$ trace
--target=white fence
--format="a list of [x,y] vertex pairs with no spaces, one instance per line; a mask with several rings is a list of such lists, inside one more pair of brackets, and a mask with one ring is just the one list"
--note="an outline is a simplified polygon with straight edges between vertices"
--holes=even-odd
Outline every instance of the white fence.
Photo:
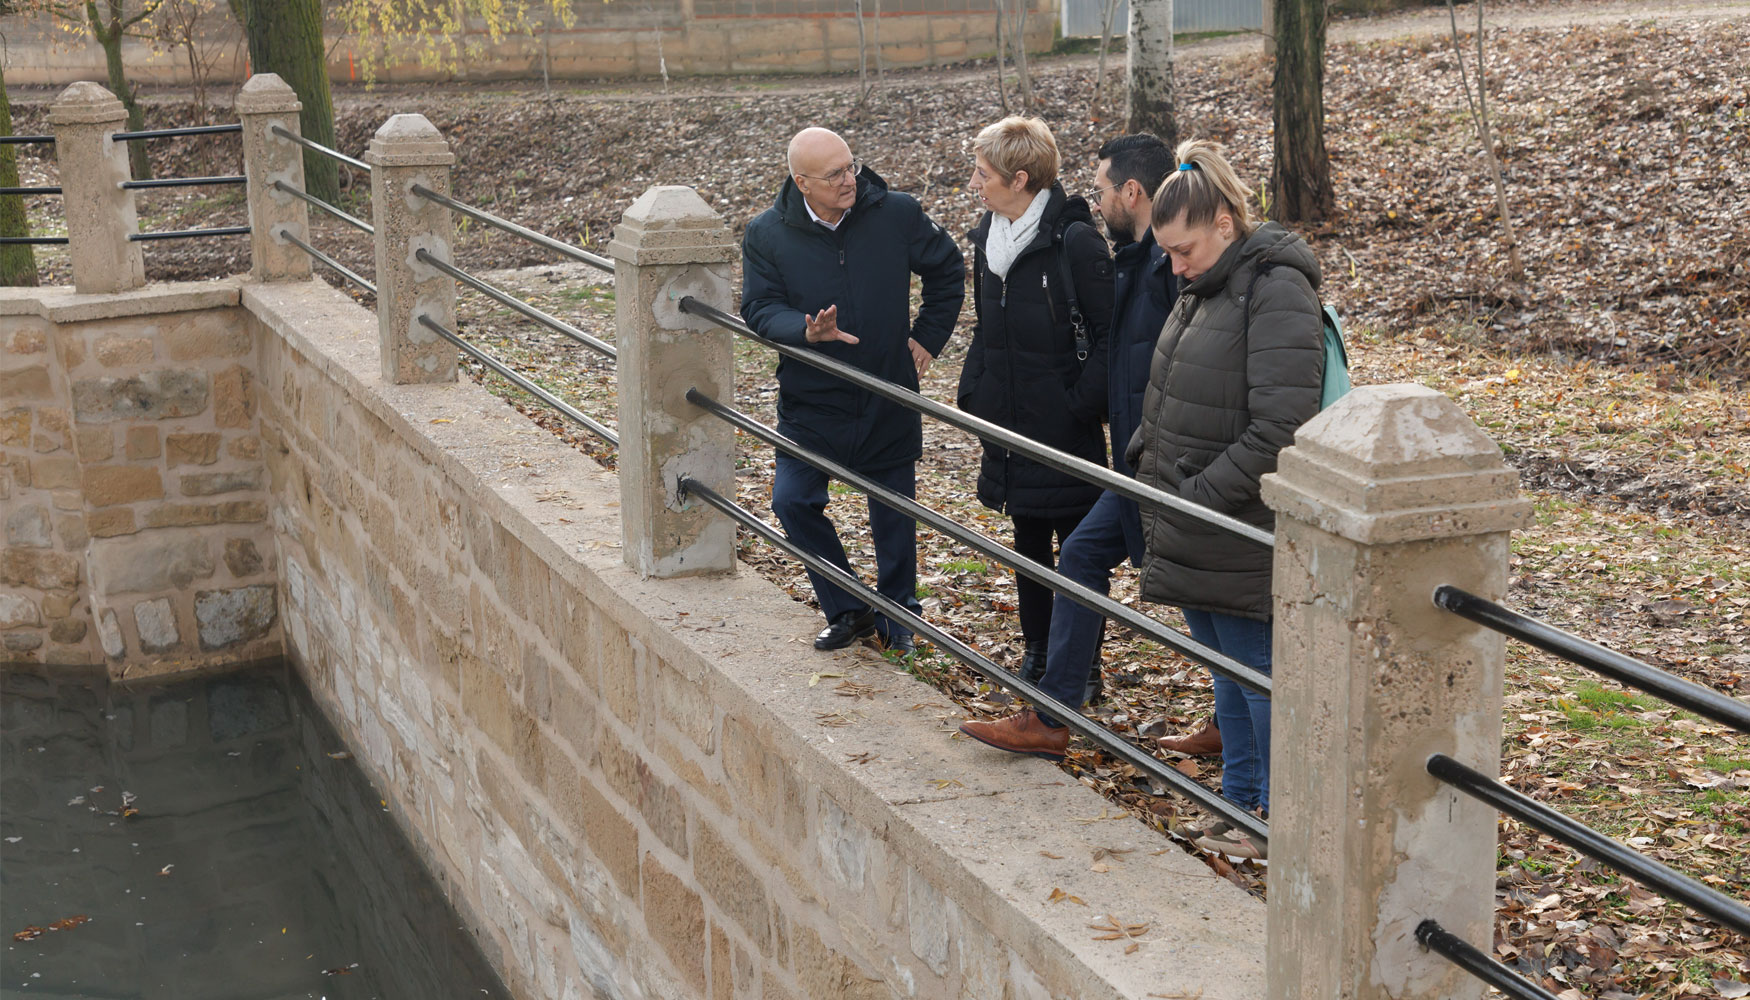
[[[1174,0],[1174,31],[1178,33],[1235,30],[1257,30],[1263,28],[1264,0]],[[1064,37],[1097,37],[1101,34],[1104,0],[1063,0],[1061,14],[1061,32]],[[1114,36],[1121,37],[1127,32],[1129,0],[1120,0],[1112,23]]]

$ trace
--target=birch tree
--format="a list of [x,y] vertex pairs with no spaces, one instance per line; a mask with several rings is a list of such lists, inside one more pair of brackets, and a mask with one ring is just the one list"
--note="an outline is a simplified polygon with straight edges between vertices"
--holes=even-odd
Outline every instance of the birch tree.
[[1178,131],[1176,126],[1173,63],[1173,0],[1131,0],[1127,48],[1127,81],[1126,132],[1152,132],[1171,148],[1178,144]]

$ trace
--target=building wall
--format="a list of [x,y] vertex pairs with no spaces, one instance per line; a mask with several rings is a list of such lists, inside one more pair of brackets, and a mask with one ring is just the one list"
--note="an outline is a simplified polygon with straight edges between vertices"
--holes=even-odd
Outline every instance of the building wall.
[[[391,53],[371,43],[361,44],[331,24],[330,76],[333,81],[398,83],[459,80],[592,79],[631,76],[838,72],[855,71],[859,64],[858,29],[850,3],[837,0],[659,0],[651,5],[622,3],[579,2],[574,5],[575,22],[568,27],[556,22],[534,33],[508,34],[494,40],[482,23],[471,24],[463,43],[467,56],[448,65],[432,64],[406,45]],[[996,51],[995,0],[881,0],[880,16],[875,18],[876,0],[867,0],[864,26],[871,72],[878,56],[888,68],[937,65],[992,55]],[[80,80],[107,80],[102,52],[95,44],[71,44],[56,36],[47,18],[13,24],[2,56],[9,85],[63,85]],[[186,85],[190,79],[186,56],[179,50],[155,51],[143,42],[124,42],[124,61],[134,84]],[[227,84],[247,78],[246,55],[231,20],[218,17],[209,31],[220,52],[212,78]],[[1058,0],[1032,0],[1027,35],[1030,51],[1049,50],[1058,18]]]
[[276,567],[268,529],[266,480],[253,387],[256,349],[241,320],[235,284],[215,289],[209,285],[163,285],[127,296],[76,296],[66,289],[19,289],[0,301],[0,511],[4,511],[4,547],[0,549],[0,661],[111,665],[112,673],[134,675],[227,664],[278,654]]

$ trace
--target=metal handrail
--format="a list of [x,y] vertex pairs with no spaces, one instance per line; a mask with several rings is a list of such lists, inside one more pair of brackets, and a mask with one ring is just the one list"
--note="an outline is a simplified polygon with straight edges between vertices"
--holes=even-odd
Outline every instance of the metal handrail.
[[764,338],[741,320],[687,295],[679,299],[680,310],[706,319],[788,357],[832,373],[865,390],[959,428],[1055,470],[1069,474],[1138,503],[1151,510],[1170,509],[1263,547],[1274,547],[1274,534],[1145,484],[1104,467],[1034,441],[1007,428],[973,416],[821,354]]
[[28,237],[0,237],[0,245],[64,245],[69,243],[69,237]]
[[1476,978],[1517,1000],[1559,1000],[1556,996],[1445,929],[1434,919],[1425,919],[1417,927],[1414,933],[1419,943],[1447,959]]
[[365,162],[303,137],[286,129],[282,126],[274,125],[270,129],[274,135],[367,172],[371,171],[371,166]]
[[616,433],[506,366],[490,355],[469,344],[459,336],[422,313],[416,320],[423,326],[439,334],[465,353],[484,364],[501,376],[559,411],[565,416],[585,427],[615,447],[619,447],[619,439]]
[[612,273],[615,269],[614,262],[607,258],[565,243],[480,209],[464,204],[416,183],[409,188],[413,194],[422,197],[481,222],[517,236],[571,258]]
[[683,476],[679,481],[682,500],[693,494],[840,587],[856,594],[891,618],[907,626],[996,684],[1011,689],[1064,723],[1067,727],[1142,772],[1165,783],[1206,810],[1220,816],[1265,844],[1269,826],[1262,820],[1060,702],[986,658],[961,641],[819,556],[806,552],[771,525],[696,480]]
[[245,184],[248,177],[241,175],[222,176],[131,180],[120,182],[119,186],[123,189],[145,189],[213,185],[230,185]]
[[291,195],[369,234],[375,234],[374,226],[321,199],[315,197],[280,180],[275,180],[273,184],[274,189]]
[[532,320],[566,336],[610,358],[618,359],[615,347],[503,291],[492,285],[437,258],[424,249],[415,252],[416,259],[517,311]]
[[1573,819],[1448,756],[1436,753],[1425,762],[1428,773],[1459,791],[1488,804],[1568,846],[1650,886],[1669,899],[1679,901],[1712,920],[1739,933],[1750,935],[1750,907],[1643,855]]
[[1555,655],[1577,665],[1656,696],[1676,706],[1705,716],[1750,735],[1750,704],[1683,679],[1640,660],[1612,650],[1538,620],[1521,614],[1448,584],[1436,587],[1432,598],[1436,606]]
[[239,122],[231,124],[175,128],[114,133],[110,137],[116,141],[128,141],[208,134],[240,133],[243,127]]
[[301,249],[319,262],[338,272],[344,277],[359,285],[374,295],[378,292],[376,286],[329,255],[317,249],[293,234],[283,224],[275,229],[273,235],[283,239]]
[[0,196],[11,195],[58,195],[63,193],[61,186],[10,186],[8,187],[0,187]]
[[54,135],[9,135],[0,137],[0,145],[19,144],[52,144],[56,141]]
[[852,486],[888,506],[1013,568],[1016,572],[1052,589],[1175,650],[1244,686],[1268,696],[1272,685],[1270,676],[1182,634],[991,539],[808,448],[694,388],[687,391],[686,400],[763,441]]
[[240,235],[251,233],[251,226],[223,227],[175,231],[167,231],[129,234],[128,241],[133,242]]

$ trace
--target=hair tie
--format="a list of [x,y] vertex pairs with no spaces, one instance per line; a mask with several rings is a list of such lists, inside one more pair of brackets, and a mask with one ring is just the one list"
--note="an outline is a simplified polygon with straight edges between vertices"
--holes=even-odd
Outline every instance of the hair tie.
[[1177,168],[1179,172],[1185,172],[1194,170],[1199,168],[1195,162],[1189,162],[1187,163],[1183,163]]

